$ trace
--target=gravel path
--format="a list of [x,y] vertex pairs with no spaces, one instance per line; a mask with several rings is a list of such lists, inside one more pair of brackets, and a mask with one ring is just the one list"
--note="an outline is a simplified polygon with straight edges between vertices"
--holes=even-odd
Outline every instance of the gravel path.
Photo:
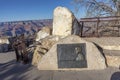
[[0,80],[120,80],[120,70],[116,68],[108,68],[104,70],[90,70],[88,71],[89,70],[79,71],[40,71],[35,67],[34,67],[30,64],[24,65],[21,63],[19,63],[15,62],[15,56],[14,52],[10,52],[6,53],[0,53]]

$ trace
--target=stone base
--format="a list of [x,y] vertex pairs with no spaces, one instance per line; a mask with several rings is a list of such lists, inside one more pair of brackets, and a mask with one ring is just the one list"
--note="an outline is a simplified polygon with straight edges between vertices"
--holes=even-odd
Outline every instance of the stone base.
[[[72,35],[74,36],[69,36],[61,40],[57,43],[54,45],[53,46],[42,58],[40,62],[38,64],[38,69],[41,70],[93,70],[104,69],[106,68],[105,59],[98,49],[97,48],[93,43],[89,42],[86,41],[81,39],[80,37],[76,36]],[[59,68],[58,66],[57,51],[57,44],[74,44],[77,43],[85,43],[86,45],[86,55],[87,53],[86,57],[87,63],[87,68]]]

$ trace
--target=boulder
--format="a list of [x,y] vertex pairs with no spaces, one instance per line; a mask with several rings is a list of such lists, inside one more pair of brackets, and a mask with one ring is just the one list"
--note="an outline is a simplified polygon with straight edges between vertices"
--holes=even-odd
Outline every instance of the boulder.
[[37,65],[40,60],[41,60],[42,56],[44,56],[49,50],[60,38],[59,36],[49,36],[45,38],[40,40],[39,43],[41,44],[37,45],[37,46],[34,52],[32,61],[32,65],[38,66]]
[[9,51],[9,44],[5,44],[7,43],[3,44],[0,44],[0,53]]
[[3,48],[4,48],[2,44],[0,44],[0,53],[5,51],[4,50]]
[[9,44],[10,43],[7,37],[4,37],[0,38],[0,44]]
[[[42,58],[39,62],[38,65],[38,69],[41,70],[85,70],[83,69],[88,70],[92,70],[101,69],[105,69],[106,67],[105,59],[98,49],[93,43],[89,42],[86,41],[77,36],[73,35],[71,36],[69,36],[63,39],[62,39],[54,45],[52,47]],[[73,44],[78,43],[85,43],[86,45],[86,56],[87,64],[87,68],[58,68],[58,64],[57,53],[57,44],[72,44],[75,43]]]
[[37,66],[37,65],[39,61],[42,57],[42,56],[43,55],[38,53],[39,47],[37,46],[34,52],[32,61],[32,65]]
[[64,7],[57,7],[54,11],[53,26],[53,30],[52,34],[54,35],[63,36],[67,36],[72,34],[79,35],[81,30],[81,27],[77,20],[71,11]]
[[50,35],[51,34],[51,30],[50,27],[44,27],[37,33],[36,40],[36,41],[40,41],[39,40],[44,38]]

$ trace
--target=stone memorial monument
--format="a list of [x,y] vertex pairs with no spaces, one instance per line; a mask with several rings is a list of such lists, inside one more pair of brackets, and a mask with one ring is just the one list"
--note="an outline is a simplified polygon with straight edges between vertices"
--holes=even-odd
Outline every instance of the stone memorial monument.
[[53,45],[52,46],[49,50],[39,61],[37,66],[39,70],[89,70],[104,69],[106,68],[106,64],[104,56],[102,55],[98,49],[93,43],[89,42],[88,42],[84,40],[78,36],[81,30],[81,26],[79,24],[77,20],[74,16],[71,11],[64,7],[57,7],[54,11],[53,26],[53,30],[52,35],[54,36],[58,36],[63,37]]

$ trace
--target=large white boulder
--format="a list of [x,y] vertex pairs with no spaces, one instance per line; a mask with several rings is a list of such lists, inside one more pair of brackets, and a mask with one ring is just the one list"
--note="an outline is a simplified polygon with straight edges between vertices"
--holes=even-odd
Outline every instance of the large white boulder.
[[79,35],[80,33],[80,26],[77,20],[71,11],[64,7],[57,7],[54,11],[53,26],[53,30],[52,34],[54,35],[63,36],[67,36],[72,34]]
[[[98,49],[93,43],[89,42],[86,41],[77,36],[71,35],[73,36],[69,36],[63,39],[62,39],[54,45],[53,46],[42,58],[39,62],[38,65],[38,69],[41,70],[85,70],[83,69],[87,70],[91,70],[102,69],[106,68],[105,58],[103,56]],[[74,43],[85,43],[86,45],[86,56],[87,64],[87,68],[58,68],[58,64],[57,53],[57,44],[71,44]]]

